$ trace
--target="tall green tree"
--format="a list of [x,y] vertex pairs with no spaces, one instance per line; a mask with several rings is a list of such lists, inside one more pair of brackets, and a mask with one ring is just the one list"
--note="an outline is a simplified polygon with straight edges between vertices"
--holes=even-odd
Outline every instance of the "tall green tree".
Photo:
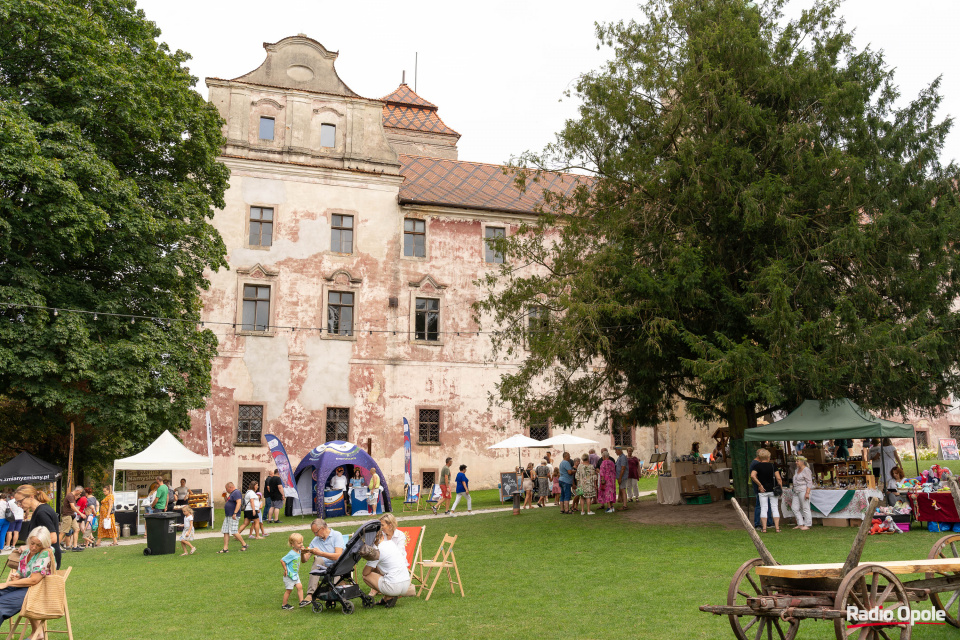
[[[210,387],[210,363],[218,344],[212,332],[200,329],[200,293],[207,285],[203,270],[225,266],[225,245],[209,221],[215,207],[222,207],[229,171],[215,160],[223,141],[219,114],[194,89],[196,80],[184,65],[190,56],[157,43],[160,32],[130,0],[0,0],[0,414],[0,441],[65,462],[70,420],[77,424],[77,455],[81,465],[107,461],[128,447],[145,444],[165,429],[176,431],[189,426],[188,411],[202,406]],[[97,315],[39,309],[34,307],[87,310]],[[107,313],[144,315],[134,322]]]
[[[669,419],[681,401],[696,418],[730,424],[736,469],[746,461],[742,433],[776,410],[794,408],[801,400],[848,397],[871,409],[936,412],[958,383],[960,264],[957,165],[941,163],[940,152],[952,120],[937,120],[939,78],[902,107],[893,74],[879,50],[856,49],[833,0],[818,0],[792,22],[782,16],[783,0],[769,0],[759,6],[739,0],[651,0],[642,8],[646,19],[597,27],[600,42],[613,48],[614,57],[604,68],[583,76],[575,88],[583,106],[543,154],[526,154],[521,162],[540,169],[585,169],[596,177],[591,187],[547,199],[542,217],[502,243],[511,260],[487,279],[490,295],[478,305],[478,317],[501,329],[494,346],[508,352],[523,344],[530,354],[516,372],[503,376],[497,395],[520,412],[551,414],[557,423],[570,425],[611,407],[629,414],[642,425]],[[524,319],[533,305],[551,310],[549,329],[530,331]],[[738,494],[745,491],[745,473],[739,472]]]

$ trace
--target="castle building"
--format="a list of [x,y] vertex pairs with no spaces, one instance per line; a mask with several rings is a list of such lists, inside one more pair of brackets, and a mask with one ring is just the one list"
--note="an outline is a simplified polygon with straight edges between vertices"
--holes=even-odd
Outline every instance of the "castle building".
[[[541,192],[533,189],[521,194],[499,166],[459,160],[457,146],[460,135],[440,118],[439,109],[403,84],[380,100],[359,96],[342,81],[333,66],[338,55],[306,36],[294,36],[265,46],[266,58],[260,67],[236,79],[207,78],[210,100],[225,120],[222,161],[232,171],[224,209],[216,211],[213,223],[225,241],[230,268],[207,274],[211,285],[204,295],[204,319],[219,336],[219,353],[213,363],[209,411],[213,427],[214,474],[217,486],[231,480],[243,486],[275,467],[263,437],[269,433],[281,438],[294,465],[315,446],[331,440],[347,440],[369,450],[388,478],[392,494],[401,493],[404,467],[402,418],[411,424],[414,482],[430,486],[447,456],[469,467],[473,488],[495,487],[499,473],[514,470],[517,451],[487,450],[490,445],[519,431],[540,439],[554,434],[549,423],[528,426],[488,400],[500,376],[519,361],[493,357],[489,338],[475,323],[471,306],[482,292],[474,282],[499,267],[504,258],[487,245],[486,239],[513,233],[521,221],[532,216]],[[709,427],[697,427],[687,418],[652,429],[606,424],[600,415],[595,423],[573,432],[608,446],[632,443],[646,459],[656,446],[685,454],[694,439],[708,444]],[[206,453],[205,411],[198,411],[184,440],[193,450]],[[556,176],[545,188],[571,189],[574,176]],[[524,450],[523,462],[540,460],[544,450]]]

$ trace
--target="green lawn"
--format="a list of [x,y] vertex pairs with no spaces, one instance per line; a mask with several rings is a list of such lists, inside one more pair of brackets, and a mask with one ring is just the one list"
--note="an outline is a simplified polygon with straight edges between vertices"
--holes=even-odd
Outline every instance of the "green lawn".
[[[515,516],[508,512],[457,518],[423,517],[427,527],[424,548],[430,557],[445,533],[460,535],[456,550],[467,598],[463,599],[439,588],[429,602],[406,598],[393,610],[359,608],[350,617],[337,612],[313,613],[309,608],[285,613],[279,609],[282,593],[279,559],[287,550],[286,536],[278,532],[266,540],[251,542],[250,551],[216,555],[220,540],[199,540],[197,556],[142,556],[142,545],[66,554],[65,563],[76,567],[68,585],[77,638],[135,638],[142,640],[177,638],[233,639],[242,637],[280,639],[364,637],[493,639],[516,638],[733,638],[726,619],[698,612],[699,604],[722,604],[731,575],[742,562],[756,555],[746,533],[698,522],[697,506],[690,506],[690,525],[654,527],[631,521],[624,513],[585,517],[560,515],[557,509],[538,509]],[[763,538],[780,563],[838,562],[848,553],[855,529],[817,528],[805,533],[790,530]],[[908,535],[872,537],[865,546],[864,560],[924,558],[939,535],[913,529]],[[832,626],[822,622],[803,622],[800,638],[833,638]],[[951,628],[916,627],[914,639],[956,638],[959,632]]]

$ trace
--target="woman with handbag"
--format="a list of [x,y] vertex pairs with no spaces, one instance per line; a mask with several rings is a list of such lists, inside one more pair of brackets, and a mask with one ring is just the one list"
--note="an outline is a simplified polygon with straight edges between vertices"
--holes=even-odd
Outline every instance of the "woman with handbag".
[[[760,519],[763,533],[767,532],[766,523],[768,508],[772,511],[776,533],[780,532],[779,523],[780,515],[776,495],[782,494],[782,479],[779,473],[770,461],[771,456],[768,450],[762,448],[757,451],[758,463],[751,473],[751,480],[757,487],[761,510]],[[778,488],[780,493],[774,494]]]
[[100,546],[101,542],[106,538],[112,538],[114,542],[109,546],[118,546],[118,529],[115,518],[114,511],[114,506],[115,498],[111,486],[107,485],[103,487],[104,491],[104,497],[100,504],[98,538],[96,546]]
[[796,472],[793,477],[793,496],[791,508],[796,516],[797,525],[793,528],[801,530],[809,530],[812,524],[810,501],[813,484],[812,474],[806,458],[802,456],[796,456]]
[[597,495],[597,476],[595,468],[589,462],[589,454],[583,454],[581,458],[581,462],[576,471],[577,487],[577,493],[581,499],[580,503],[581,515],[592,515],[595,513],[590,510],[591,502]]
[[[45,576],[53,573],[53,559],[51,555],[51,535],[49,530],[42,526],[32,529],[27,538],[27,545],[29,553],[21,555],[16,573],[5,583],[0,583],[0,622],[12,618],[20,613],[28,588],[39,583]],[[32,631],[36,632],[38,623],[31,623],[35,626]]]

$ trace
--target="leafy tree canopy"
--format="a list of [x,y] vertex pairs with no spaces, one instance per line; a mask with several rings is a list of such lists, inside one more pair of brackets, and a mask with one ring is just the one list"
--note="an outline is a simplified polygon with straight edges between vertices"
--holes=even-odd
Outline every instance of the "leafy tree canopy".
[[[76,421],[80,462],[107,461],[128,446],[141,446],[166,429],[176,431],[189,425],[188,410],[202,406],[210,386],[210,361],[218,345],[212,332],[199,330],[200,290],[208,285],[202,272],[225,266],[225,248],[209,220],[215,207],[222,207],[229,171],[215,160],[222,144],[221,119],[193,88],[196,82],[184,65],[190,56],[157,43],[160,32],[130,0],[4,0],[0,2],[0,414],[0,440],[66,462],[65,435]],[[114,318],[104,312],[179,319],[173,322]],[[100,315],[48,311],[31,307],[90,310]]]
[[[681,400],[698,419],[728,421],[736,438],[772,410],[793,408],[802,400],[848,397],[867,407],[891,410],[938,410],[942,399],[957,388],[960,213],[957,196],[958,166],[941,164],[939,153],[952,121],[936,119],[939,79],[902,107],[892,72],[878,50],[856,50],[832,0],[818,0],[795,21],[783,19],[784,0],[768,0],[758,7],[740,0],[650,0],[644,7],[645,19],[597,27],[598,38],[616,54],[604,68],[581,77],[575,90],[583,106],[543,154],[526,154],[520,161],[541,169],[586,168],[596,180],[572,197],[549,199],[543,215],[502,243],[510,262],[485,281],[491,294],[477,306],[478,316],[502,329],[495,346],[504,351],[523,345],[530,353],[517,372],[502,377],[498,396],[522,412],[548,414],[565,426],[612,407],[629,413],[641,424],[655,424],[671,416]],[[531,332],[525,318],[533,304],[550,309],[549,330]]]

